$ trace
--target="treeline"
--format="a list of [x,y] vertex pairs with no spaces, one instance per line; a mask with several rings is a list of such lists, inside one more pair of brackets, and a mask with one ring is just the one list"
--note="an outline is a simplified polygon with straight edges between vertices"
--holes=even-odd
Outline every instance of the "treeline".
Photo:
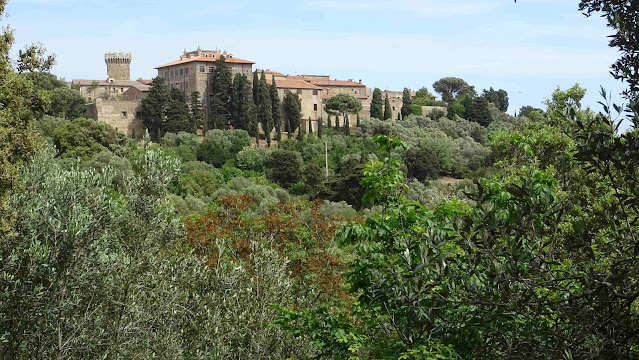
[[[155,139],[159,139],[166,133],[190,132],[195,134],[198,129],[204,130],[233,128],[246,131],[258,141],[260,128],[266,135],[265,139],[269,148],[272,140],[270,133],[276,131],[275,140],[281,140],[282,127],[290,135],[298,129],[301,123],[301,100],[296,93],[287,92],[283,100],[279,96],[277,85],[274,76],[269,86],[264,71],[259,75],[256,69],[251,82],[246,75],[238,74],[233,75],[223,55],[215,62],[214,70],[209,83],[210,93],[208,98],[203,98],[199,92],[192,92],[188,98],[183,90],[175,88],[169,89],[162,77],[154,77],[148,97],[142,100],[142,114],[145,124]],[[208,109],[208,123],[204,123],[203,105]]]

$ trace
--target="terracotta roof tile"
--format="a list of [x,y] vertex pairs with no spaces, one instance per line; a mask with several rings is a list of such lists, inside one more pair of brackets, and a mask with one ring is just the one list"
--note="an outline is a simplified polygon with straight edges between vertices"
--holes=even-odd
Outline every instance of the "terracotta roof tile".
[[[290,77],[286,79],[276,79],[276,84],[278,88],[287,89],[303,89],[316,90],[320,90],[322,89],[309,83],[305,81],[296,79],[291,79]],[[271,85],[271,79],[267,78],[267,83]]]
[[[220,54],[213,54],[209,57],[201,56],[196,56],[189,58],[185,58],[156,67],[155,69],[159,69],[171,66],[194,62],[214,62],[218,59]],[[234,57],[226,57],[225,60],[227,63],[238,64],[255,64],[254,62]]]
[[349,87],[365,87],[365,85],[357,82],[352,81],[336,80],[310,80],[310,83],[317,86],[328,86]]

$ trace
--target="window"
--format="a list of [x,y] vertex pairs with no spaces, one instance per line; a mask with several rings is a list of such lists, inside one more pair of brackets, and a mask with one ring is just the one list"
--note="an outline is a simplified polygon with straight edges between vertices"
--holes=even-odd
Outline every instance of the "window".
[[174,76],[174,72],[172,69],[170,72],[170,77],[173,77]]
[[214,71],[214,67],[213,66],[209,66],[209,73],[213,73]]
[[187,68],[189,67],[185,68],[185,74],[188,75],[189,73],[189,68]]
[[185,75],[184,74],[184,69],[183,68],[179,70],[180,77],[181,76]]
[[189,90],[187,89],[189,89],[189,84],[188,80],[186,80],[185,85],[185,89]]
[[141,113],[142,112],[137,111],[135,115],[136,118],[140,118],[142,116]]
[[313,95],[318,95],[318,90],[313,90]]
[[302,94],[302,89],[297,89],[297,94],[300,95]]
[[127,111],[121,111],[121,118],[126,119],[127,117]]
[[395,106],[394,107],[393,105],[392,110],[395,111]]
[[205,66],[203,65],[202,64],[199,68],[199,72],[202,73],[206,72],[205,71]]
[[314,104],[314,111],[318,111],[318,105],[316,104]]
[[120,89],[122,94],[124,92],[124,88],[123,88]]
[[206,89],[206,80],[200,80],[200,84],[199,86],[201,90],[202,88],[203,93]]
[[167,78],[169,77],[169,71],[165,71],[165,73],[164,77]]
[[175,88],[179,88],[179,84],[177,83],[175,83]]

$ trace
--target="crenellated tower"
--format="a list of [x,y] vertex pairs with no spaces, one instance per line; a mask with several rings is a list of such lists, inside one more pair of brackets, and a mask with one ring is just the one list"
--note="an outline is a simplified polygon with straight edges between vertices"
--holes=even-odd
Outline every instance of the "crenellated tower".
[[105,61],[107,65],[107,72],[108,78],[111,78],[115,80],[130,80],[130,67],[132,56],[130,52],[124,53],[122,52],[118,53],[115,52],[111,53],[105,53]]

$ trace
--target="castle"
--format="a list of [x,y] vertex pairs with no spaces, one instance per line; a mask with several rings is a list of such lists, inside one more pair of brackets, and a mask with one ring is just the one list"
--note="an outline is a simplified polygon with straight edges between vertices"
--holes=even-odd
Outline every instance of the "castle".
[[[103,121],[131,136],[141,137],[145,130],[140,112],[141,100],[148,95],[152,80],[143,79],[131,80],[130,67],[132,59],[132,53],[107,52],[104,57],[107,68],[107,80],[73,80],[70,85],[79,89],[80,93],[91,102],[88,106],[88,110],[96,120]],[[276,71],[264,70],[268,84],[275,80],[281,100],[287,92],[295,92],[301,97],[303,128],[308,129],[310,118],[312,128],[316,130],[318,121],[327,117],[323,105],[324,101],[338,94],[349,94],[361,101],[362,109],[359,114],[351,116],[350,124],[355,125],[357,116],[368,119],[370,112],[370,107],[373,91],[360,81],[331,79],[329,75],[285,75]],[[159,76],[165,80],[168,87],[180,89],[189,94],[196,91],[200,93],[204,114],[204,121],[208,120],[208,111],[207,100],[210,94],[209,87],[215,67],[214,62],[223,56],[233,75],[238,74],[246,75],[252,82],[253,61],[238,58],[225,51],[217,50],[202,50],[199,46],[196,50],[188,52],[185,49],[179,59],[156,67]],[[390,101],[393,119],[398,117],[402,104],[401,91],[383,91]],[[341,126],[345,119],[336,119]]]
[[145,130],[140,111],[141,100],[147,95],[150,88],[151,80],[141,79],[130,81],[130,67],[132,59],[132,53],[113,53],[105,53],[105,62],[107,66],[107,76],[106,80],[75,79],[70,82],[71,87],[79,89],[81,95],[90,101],[87,110],[96,120],[105,122],[120,131],[125,132],[128,136],[140,137],[144,134]]

